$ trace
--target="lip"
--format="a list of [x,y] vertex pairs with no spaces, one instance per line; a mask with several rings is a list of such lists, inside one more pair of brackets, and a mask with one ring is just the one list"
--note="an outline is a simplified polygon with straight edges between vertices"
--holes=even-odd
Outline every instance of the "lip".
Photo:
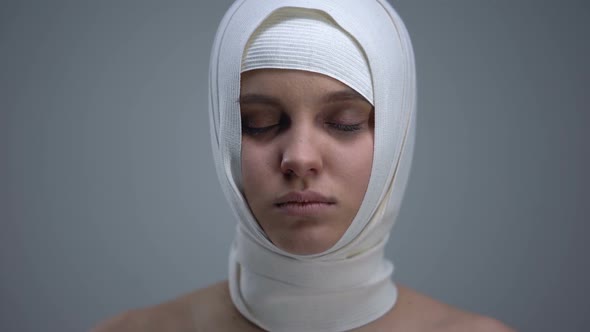
[[282,212],[288,215],[295,216],[312,216],[320,214],[331,208],[336,202],[334,199],[325,196],[315,191],[306,190],[304,191],[294,191],[282,196],[277,199],[274,205]]

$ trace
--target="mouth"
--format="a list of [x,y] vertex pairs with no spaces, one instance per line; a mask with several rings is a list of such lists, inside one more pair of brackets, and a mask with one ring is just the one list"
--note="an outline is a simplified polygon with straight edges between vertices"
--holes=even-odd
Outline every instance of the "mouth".
[[280,197],[274,204],[282,213],[293,216],[314,216],[325,212],[336,204],[336,200],[325,196],[317,192],[305,190],[307,191],[294,191]]

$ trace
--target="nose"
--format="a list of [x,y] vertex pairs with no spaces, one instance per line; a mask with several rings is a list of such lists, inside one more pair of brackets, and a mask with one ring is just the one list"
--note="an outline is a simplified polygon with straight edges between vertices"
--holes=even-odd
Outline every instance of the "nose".
[[310,130],[303,129],[292,129],[291,135],[286,135],[282,151],[281,162],[280,167],[282,172],[287,176],[294,176],[302,178],[318,175],[321,172],[323,165],[321,150],[317,141]]

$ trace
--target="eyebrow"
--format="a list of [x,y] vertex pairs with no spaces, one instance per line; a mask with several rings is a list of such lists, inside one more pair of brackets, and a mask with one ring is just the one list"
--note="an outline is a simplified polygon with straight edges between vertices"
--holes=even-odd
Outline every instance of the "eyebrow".
[[[322,97],[321,102],[326,103],[331,103],[352,100],[366,101],[366,99],[356,91],[351,89],[343,90],[332,92]],[[238,101],[241,104],[265,104],[275,106],[281,106],[280,99],[270,96],[262,94],[251,93],[249,94],[240,95]]]
[[355,100],[366,101],[366,99],[360,94],[356,91],[352,89],[345,89],[347,90],[342,90],[338,91],[328,94],[321,99],[325,103],[330,103],[351,100]]
[[274,106],[281,106],[280,100],[277,98],[262,94],[259,94],[254,93],[250,94],[240,95],[238,101],[241,104],[266,104]]

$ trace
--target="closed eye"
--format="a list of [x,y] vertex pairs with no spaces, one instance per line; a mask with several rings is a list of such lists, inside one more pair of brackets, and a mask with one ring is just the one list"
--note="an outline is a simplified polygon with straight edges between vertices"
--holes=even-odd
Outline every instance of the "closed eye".
[[362,124],[364,123],[350,124],[331,123],[327,123],[327,125],[334,129],[346,132],[353,132],[362,129]]
[[254,127],[243,125],[242,128],[242,133],[246,135],[254,136],[266,133],[272,130],[277,127],[281,124],[275,124],[273,125],[261,127]]

